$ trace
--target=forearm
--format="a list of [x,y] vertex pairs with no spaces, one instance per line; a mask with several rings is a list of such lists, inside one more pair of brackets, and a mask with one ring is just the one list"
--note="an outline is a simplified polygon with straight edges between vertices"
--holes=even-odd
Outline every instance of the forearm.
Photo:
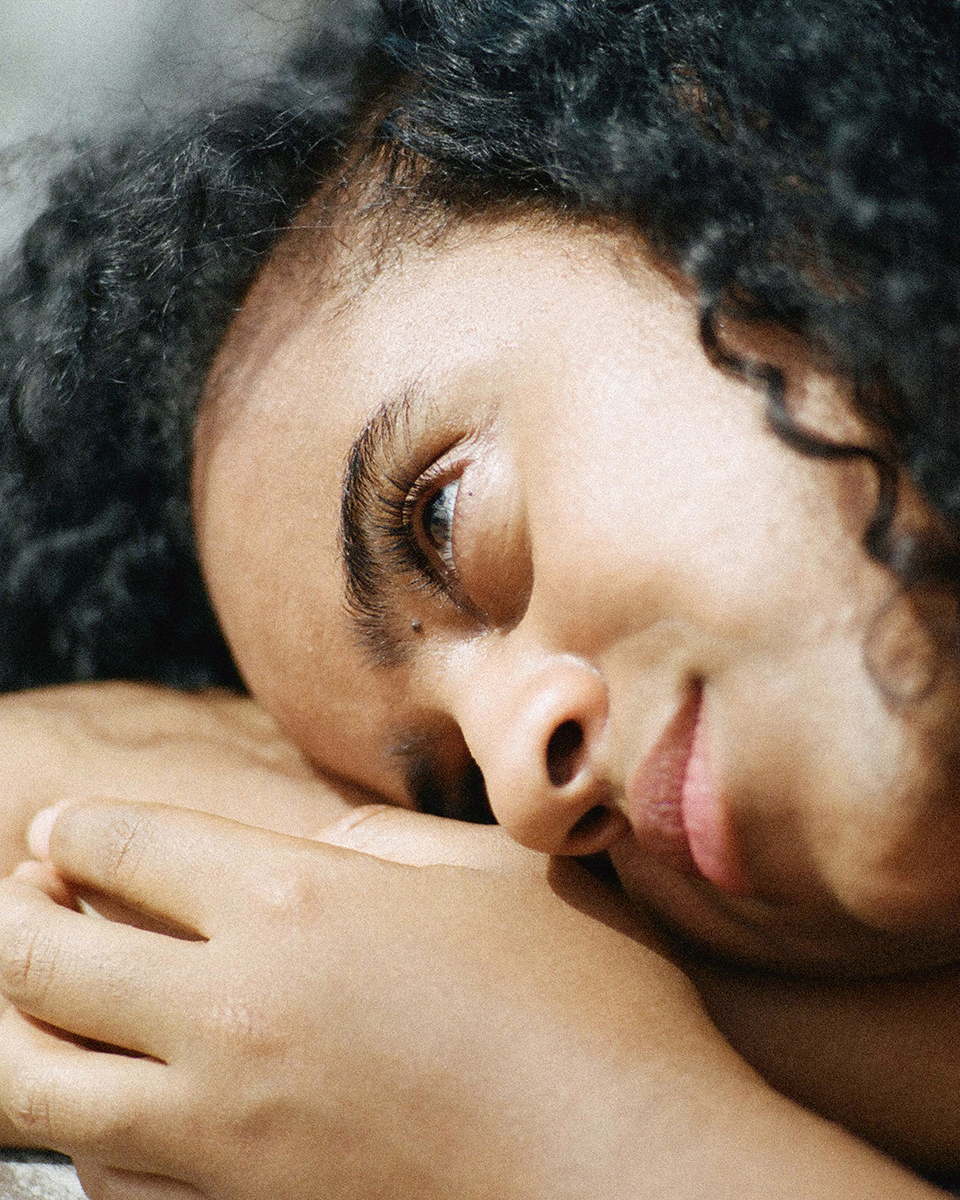
[[67,797],[100,796],[181,805],[295,835],[309,835],[351,807],[341,792],[326,785],[265,713],[248,699],[220,691],[182,693],[148,685],[108,682],[39,689],[0,696],[0,874],[6,874],[27,856],[24,834],[37,810]]
[[[768,1200],[772,1194],[789,1194],[792,1200],[907,1200],[940,1194],[873,1148],[773,1091],[752,1073],[697,1012],[695,1000],[665,982],[662,964],[651,960],[641,987],[634,989],[636,1032],[633,1047],[622,1047],[615,1067],[605,1055],[580,1057],[569,1041],[556,1049],[564,1068],[555,1070],[548,1088],[518,1071],[515,1079],[527,1099],[536,1096],[542,1111],[526,1115],[533,1132],[525,1145],[537,1148],[524,1154],[516,1132],[524,1123],[516,1120],[505,1148],[503,1112],[517,1112],[508,1105],[493,1107],[501,1115],[499,1130],[487,1130],[486,1145],[502,1147],[499,1163],[513,1163],[513,1175],[496,1178],[496,1195],[517,1200],[571,1200],[588,1195],[597,1200],[702,1200]],[[477,1177],[491,1181],[485,1155],[476,1166]]]
[[[693,984],[666,952],[654,928],[583,873],[558,861],[546,871],[552,893],[564,902],[550,908],[555,924],[537,918],[537,897],[506,904],[506,913],[525,912],[539,944],[523,951],[524,966],[510,967],[506,954],[510,919],[497,918],[485,934],[490,946],[482,959],[496,975],[468,982],[462,972],[448,992],[438,971],[432,973],[442,1007],[469,1006],[470,1047],[457,1071],[449,1052],[441,1056],[447,1070],[463,1081],[463,1091],[430,1108],[431,1120],[414,1141],[437,1145],[437,1158],[468,1165],[465,1178],[446,1180],[446,1195],[473,1196],[468,1179],[480,1181],[480,1195],[558,1200],[565,1196],[683,1198],[708,1196],[768,1200],[772,1180],[790,1179],[790,1197],[887,1197],[900,1199],[937,1193],[858,1140],[773,1091],[736,1053],[711,1021]],[[447,859],[521,879],[523,889],[544,873],[545,859],[519,850],[494,829],[476,830],[446,821],[435,825],[446,840],[439,843],[425,819],[390,809],[325,831],[336,843],[418,865]],[[519,980],[542,953],[550,958],[543,985],[526,1006],[516,984],[496,980]],[[477,903],[468,936],[481,947],[486,939]],[[484,998],[491,986],[512,997],[506,1015],[497,995]],[[444,1020],[420,1009],[417,1029]],[[450,899],[429,911],[452,912]]]
[[[713,1022],[732,1046],[779,1092],[805,1107],[843,1125],[899,1157],[930,1170],[952,1170],[960,1168],[960,1126],[956,1098],[960,1093],[960,1039],[949,1034],[960,1026],[960,972],[929,973],[916,979],[874,984],[807,983],[707,962],[674,946],[669,952],[657,940],[656,930],[638,912],[616,904],[606,891],[591,883],[593,901],[585,893],[570,900],[602,922],[616,923],[633,937],[666,951],[659,965],[647,963],[647,972],[662,971],[670,953],[675,953],[685,974],[696,984]],[[357,825],[355,817],[340,823],[347,833],[324,832],[340,844],[416,864],[432,861],[435,850],[406,814],[391,809]],[[439,823],[451,839],[459,830],[464,846],[449,845],[450,860],[495,869],[512,859],[512,869],[535,874],[545,860],[519,851],[493,829],[478,831],[449,822]],[[643,1022],[643,978],[637,990],[637,1020]],[[679,1010],[693,1002],[693,991],[675,1000]],[[613,908],[602,909],[603,897]],[[625,982],[621,995],[631,994]]]
[[[661,1071],[633,1080],[633,1098],[621,1118],[610,1122],[608,1109],[603,1111],[604,1129],[579,1130],[583,1152],[578,1161],[570,1161],[570,1150],[579,1144],[571,1136],[565,1141],[549,1185],[542,1189],[543,1200],[582,1196],[660,1200],[769,1200],[770,1195],[789,1194],[792,1200],[915,1200],[940,1193],[870,1146],[780,1096],[753,1085],[731,1086],[731,1078],[722,1067],[713,1082],[701,1076],[697,1095],[689,1092],[690,1068],[665,1075]],[[578,1186],[563,1192],[560,1181],[575,1178],[576,1165],[593,1164]],[[531,1195],[520,1176],[513,1194],[519,1200]]]

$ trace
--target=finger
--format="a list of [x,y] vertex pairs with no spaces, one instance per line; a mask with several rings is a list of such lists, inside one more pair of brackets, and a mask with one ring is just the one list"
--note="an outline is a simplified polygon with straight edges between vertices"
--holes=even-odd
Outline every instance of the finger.
[[43,892],[60,905],[70,908],[77,908],[77,898],[50,862],[25,861],[17,866],[12,873],[12,877]]
[[197,940],[197,936],[177,923],[162,919],[114,900],[102,893],[85,893],[69,886],[50,861],[27,861],[18,865],[12,873],[12,877],[41,891],[61,905],[89,915],[104,917],[115,922],[188,940]]
[[182,1008],[189,981],[197,973],[189,954],[203,949],[203,944],[187,943],[85,915],[59,905],[46,894],[14,877],[0,883],[0,991],[17,1009],[73,1034],[166,1060],[180,1040],[176,1015]]
[[358,808],[320,830],[315,839],[323,843],[360,851],[369,855],[402,864],[418,866],[441,865],[460,866],[499,872],[540,866],[546,871],[547,857],[516,844],[501,827],[470,824],[385,805],[367,805]]
[[104,800],[80,803],[73,802],[57,810],[49,838],[49,859],[69,881],[110,895],[209,938],[224,908],[224,897],[243,891],[239,881],[255,874],[258,858],[283,837],[226,819],[178,807]]
[[26,1140],[73,1155],[85,1155],[113,1163],[120,1162],[131,1169],[165,1175],[177,1174],[164,1141],[174,1143],[169,1068],[153,1061],[91,1050],[58,1039],[9,1008],[0,1020],[0,1107]]
[[88,1200],[206,1200],[207,1193],[201,1192],[191,1185],[157,1175],[133,1172],[107,1166],[95,1161],[74,1159],[77,1174]]

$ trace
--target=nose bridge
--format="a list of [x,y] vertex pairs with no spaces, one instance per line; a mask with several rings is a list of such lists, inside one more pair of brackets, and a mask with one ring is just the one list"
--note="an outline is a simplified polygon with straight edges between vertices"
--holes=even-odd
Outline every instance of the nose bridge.
[[473,668],[466,672],[458,690],[457,718],[470,751],[483,773],[491,806],[499,823],[519,842],[544,853],[586,855],[603,851],[625,827],[625,820],[616,805],[610,775],[608,686],[600,671],[587,658],[545,643],[536,633],[536,627],[525,620],[514,631],[482,639]]
[[611,529],[610,523],[569,514],[558,505],[551,519],[537,521],[538,511],[531,516],[534,584],[522,624],[529,644],[554,653],[581,656],[589,662],[599,663],[614,646],[663,620],[675,606],[667,574],[654,556],[642,552],[625,523]]

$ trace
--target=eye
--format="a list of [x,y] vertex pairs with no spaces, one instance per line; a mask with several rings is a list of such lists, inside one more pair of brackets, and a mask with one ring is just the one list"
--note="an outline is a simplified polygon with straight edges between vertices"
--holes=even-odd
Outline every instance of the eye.
[[423,505],[421,510],[420,525],[422,536],[447,570],[452,574],[457,574],[453,548],[453,537],[457,498],[460,485],[460,479],[453,479],[437,490]]
[[462,539],[464,516],[462,498],[474,495],[473,488],[459,489],[465,473],[474,464],[460,456],[444,455],[408,482],[401,476],[393,483],[403,500],[384,503],[385,517],[382,528],[387,535],[394,569],[404,574],[418,591],[444,596],[461,609],[473,611],[473,606],[460,577],[464,549],[458,544]]

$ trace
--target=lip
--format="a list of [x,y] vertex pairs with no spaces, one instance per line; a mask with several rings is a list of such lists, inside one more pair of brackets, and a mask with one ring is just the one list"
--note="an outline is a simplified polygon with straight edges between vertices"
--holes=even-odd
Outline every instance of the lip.
[[701,685],[692,687],[630,782],[626,791],[627,815],[639,845],[678,872],[704,878],[720,890],[735,895],[745,895],[745,878],[728,820],[712,776],[707,750]]

